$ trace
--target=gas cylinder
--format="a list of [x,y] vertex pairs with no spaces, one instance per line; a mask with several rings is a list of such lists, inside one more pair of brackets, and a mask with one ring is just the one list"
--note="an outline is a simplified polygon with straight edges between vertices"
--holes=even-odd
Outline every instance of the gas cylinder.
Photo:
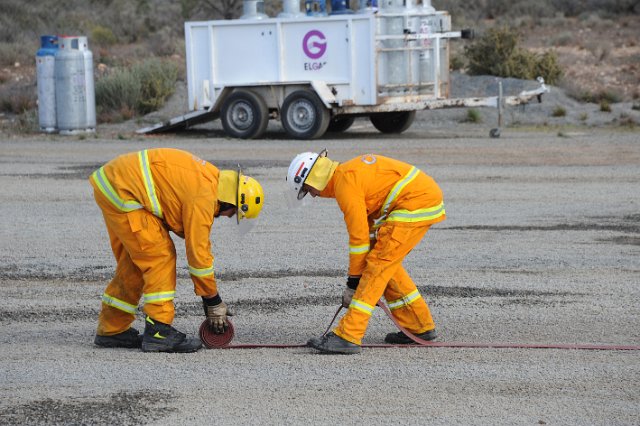
[[[379,93],[380,96],[399,95],[404,95],[404,90],[402,87],[406,82],[407,69],[405,53],[402,49],[404,45],[404,41],[401,38],[397,39],[386,39],[381,42],[382,47],[389,50],[384,51],[380,54],[379,69],[379,82],[381,86]],[[378,3],[379,7],[377,23],[378,25],[377,34],[384,36],[391,36],[402,37],[405,27],[404,18],[402,14],[404,10],[404,0],[382,0]]]
[[349,8],[348,0],[332,0],[331,3],[331,11],[330,15],[335,15],[352,14],[353,12],[354,11]]
[[264,4],[264,0],[243,0],[243,14],[239,19],[264,19],[268,18],[268,15],[264,13],[265,9]]
[[358,13],[376,13],[378,10],[377,0],[359,0],[359,6],[357,14]]
[[58,37],[54,35],[41,35],[41,46],[36,55],[37,92],[38,94],[38,106],[39,126],[41,131],[51,133],[57,131],[55,89],[55,56],[58,46]]
[[304,18],[306,15],[300,11],[300,4],[299,0],[283,0],[283,11],[277,15],[280,18],[293,18],[291,19]]
[[56,115],[58,128],[61,134],[71,134],[79,132],[94,132],[96,124],[94,79],[93,74],[93,57],[91,52],[88,48],[87,38],[83,36],[60,36],[58,40],[58,49],[55,55]]
[[307,16],[318,17],[327,16],[326,7],[326,0],[305,0],[305,8]]

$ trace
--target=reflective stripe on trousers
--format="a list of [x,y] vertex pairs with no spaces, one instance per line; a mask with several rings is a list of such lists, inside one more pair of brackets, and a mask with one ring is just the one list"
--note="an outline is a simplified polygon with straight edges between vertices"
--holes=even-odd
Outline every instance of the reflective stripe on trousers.
[[104,293],[102,296],[102,302],[107,305],[115,308],[130,314],[136,314],[137,306],[130,304],[126,302]]
[[203,268],[195,268],[189,265],[188,264],[188,268],[191,275],[199,277],[202,277],[215,274],[214,273],[214,269],[213,264],[211,267]]
[[421,296],[417,289],[403,297],[403,298],[388,302],[388,306],[390,310],[394,310],[410,304],[418,300]]

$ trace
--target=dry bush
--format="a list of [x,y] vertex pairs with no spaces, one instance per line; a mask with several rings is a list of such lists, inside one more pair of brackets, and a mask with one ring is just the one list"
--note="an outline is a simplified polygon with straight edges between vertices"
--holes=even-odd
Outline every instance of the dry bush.
[[35,109],[37,104],[37,89],[34,84],[27,84],[29,85],[9,86],[0,87],[0,111],[13,114],[21,114],[27,111]]
[[457,22],[466,20],[477,21],[484,19],[508,18],[509,19],[527,16],[537,19],[559,15],[567,17],[577,17],[584,14],[596,14],[603,17],[608,17],[623,14],[640,14],[640,3],[636,0],[538,0],[534,1],[528,0],[478,0],[471,2],[467,0],[434,0],[433,4],[437,9],[449,11]]
[[132,118],[133,114],[138,115],[143,115],[158,109],[163,105],[165,101],[175,90],[175,85],[178,75],[178,66],[171,61],[152,58],[130,66],[113,69],[106,74],[96,82],[96,105],[99,117],[106,121],[117,121]]
[[554,117],[565,117],[567,112],[566,113],[566,109],[563,107],[558,105],[558,106],[555,107],[551,115]]

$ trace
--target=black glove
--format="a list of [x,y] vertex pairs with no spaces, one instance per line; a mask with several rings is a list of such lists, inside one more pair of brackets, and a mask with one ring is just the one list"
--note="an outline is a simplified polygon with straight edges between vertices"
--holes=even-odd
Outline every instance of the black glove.
[[342,300],[342,306],[348,309],[357,287],[359,283],[360,277],[348,277],[347,284],[347,288],[343,291]]

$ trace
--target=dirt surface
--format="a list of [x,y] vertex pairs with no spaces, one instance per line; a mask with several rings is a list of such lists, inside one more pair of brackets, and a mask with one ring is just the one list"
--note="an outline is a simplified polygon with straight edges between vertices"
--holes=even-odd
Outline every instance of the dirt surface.
[[[584,127],[560,133],[553,124],[503,129],[501,139],[489,139],[490,117],[480,124],[459,124],[460,111],[440,114],[422,113],[412,128],[401,136],[383,136],[362,119],[348,132],[311,142],[291,141],[274,125],[265,140],[245,141],[225,138],[217,123],[177,135],[135,136],[136,123],[99,128],[96,137],[30,136],[0,135],[0,148],[0,344],[0,425],[115,424],[472,424],[503,425],[522,424],[627,425],[640,423],[640,352],[530,349],[370,348],[355,356],[318,355],[310,349],[203,350],[194,354],[146,354],[136,350],[97,348],[93,343],[101,292],[115,269],[106,231],[86,178],[92,170],[118,154],[150,147],[175,147],[188,150],[224,168],[242,163],[247,172],[262,182],[267,196],[258,227],[241,239],[232,220],[222,219],[213,224],[212,238],[221,295],[235,310],[236,343],[299,344],[324,332],[340,300],[347,267],[346,234],[339,210],[333,200],[318,200],[307,210],[288,210],[282,194],[288,161],[298,152],[328,148],[331,157],[342,161],[370,151],[409,161],[437,179],[444,191],[448,220],[433,227],[404,263],[431,307],[442,342],[508,342],[519,343],[640,345],[640,189],[640,133],[613,126],[603,129]],[[183,242],[176,237],[179,269],[176,327],[193,335],[204,318],[187,272]],[[395,328],[382,312],[375,311],[364,342],[379,343]],[[143,329],[141,315],[134,326]]]

